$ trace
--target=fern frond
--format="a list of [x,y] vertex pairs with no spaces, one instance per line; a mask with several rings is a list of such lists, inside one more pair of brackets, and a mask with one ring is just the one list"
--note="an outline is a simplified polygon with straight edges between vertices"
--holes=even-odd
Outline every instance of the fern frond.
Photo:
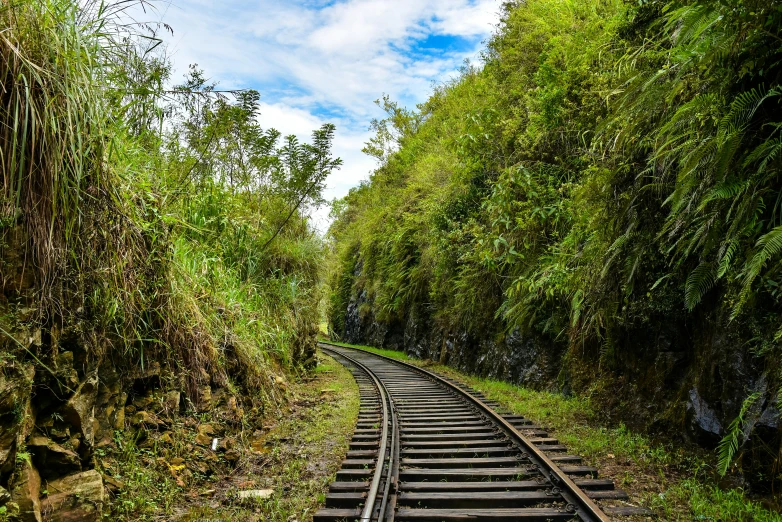
[[714,113],[722,104],[721,99],[714,93],[699,94],[692,100],[681,106],[668,121],[658,131],[660,135],[671,135],[673,131],[680,130],[685,134],[691,129],[702,125],[704,115]]
[[765,92],[764,86],[740,93],[731,104],[729,112],[721,119],[718,128],[721,135],[727,135],[743,131],[751,120],[757,110],[764,101],[775,94],[775,91]]
[[744,192],[748,186],[747,180],[739,182],[725,183],[714,186],[709,192],[708,196],[703,200],[708,201],[720,199],[730,199]]
[[615,240],[606,252],[606,253],[611,255],[604,262],[604,266],[599,277],[605,278],[614,266],[614,263],[621,253],[624,245],[633,238],[636,234],[633,230],[632,224],[629,229]]
[[716,284],[716,275],[713,263],[707,262],[703,262],[691,272],[687,279],[685,289],[685,304],[688,310],[693,310],[701,300],[704,295]]
[[747,263],[745,267],[743,286],[745,290],[749,289],[756,278],[770,259],[782,253],[782,226],[778,226],[773,229],[764,235],[758,240],[757,245],[758,250]]
[[720,258],[718,262],[717,279],[721,279],[729,269],[736,252],[738,249],[739,244],[737,240],[733,239],[724,244],[723,245],[720,251]]
[[708,214],[698,218],[693,224],[700,223],[700,226],[686,237],[689,241],[685,242],[683,237],[677,243],[688,245],[683,249],[679,249],[685,259],[700,249],[707,250],[702,248],[711,238],[710,232],[714,229],[715,224],[720,217],[719,212],[713,211]]
[[668,22],[665,28],[674,33],[674,40],[681,45],[691,43],[699,39],[722,19],[721,13],[707,4],[694,5],[689,5],[672,11],[668,17]]
[[753,392],[743,403],[738,416],[732,421],[727,430],[726,434],[720,442],[718,448],[718,471],[722,477],[725,475],[737,452],[740,446],[746,439],[746,435],[745,417],[748,411],[761,395],[759,392]]
[[745,147],[744,141],[746,133],[742,130],[741,132],[736,132],[720,139],[715,156],[713,164],[714,178],[723,181],[733,172],[734,161],[736,157]]
[[734,198],[745,192],[749,185],[748,179],[738,182],[721,183],[716,185],[711,189],[707,193],[701,201],[698,207],[698,212],[704,212],[709,203],[719,200],[725,200]]
[[758,173],[764,173],[770,163],[777,159],[782,151],[782,136],[776,138],[767,140],[754,149],[747,157],[744,162],[744,166],[746,167],[755,163],[759,162],[757,170]]
[[656,288],[661,284],[672,277],[672,274],[669,273],[661,277],[651,286],[650,291],[655,289]]

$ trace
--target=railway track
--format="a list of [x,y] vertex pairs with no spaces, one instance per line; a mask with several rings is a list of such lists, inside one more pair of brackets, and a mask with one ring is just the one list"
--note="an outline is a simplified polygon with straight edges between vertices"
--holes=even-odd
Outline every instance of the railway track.
[[479,393],[427,370],[363,351],[321,343],[321,349],[349,368],[358,383],[361,397],[359,417],[346,459],[327,495],[325,507],[314,515],[314,522],[445,522],[471,520],[480,521],[574,521],[603,522],[619,517],[651,514],[648,510],[624,504],[627,494],[616,489],[612,481],[598,478],[598,469],[582,465],[580,456],[572,455],[543,429],[521,416],[511,414]]

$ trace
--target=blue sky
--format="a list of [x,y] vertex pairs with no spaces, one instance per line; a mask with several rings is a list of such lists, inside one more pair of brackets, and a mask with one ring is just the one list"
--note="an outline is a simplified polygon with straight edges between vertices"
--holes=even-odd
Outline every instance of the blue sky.
[[[282,1],[260,0],[240,1],[174,0],[169,4],[158,5],[158,12],[147,14],[153,18],[158,17],[173,27],[174,34],[165,36],[175,69],[174,80],[179,81],[190,63],[196,63],[223,88],[254,88],[262,93],[261,125],[306,139],[313,129],[328,121],[336,124],[335,154],[341,156],[345,165],[328,180],[327,198],[340,197],[368,176],[375,162],[359,152],[369,137],[368,128],[371,119],[384,116],[373,102],[385,94],[409,107],[426,99],[434,83],[453,77],[466,58],[476,60],[482,43],[493,31],[499,17],[500,0],[298,0]],[[322,227],[326,209],[315,212],[315,217]]]

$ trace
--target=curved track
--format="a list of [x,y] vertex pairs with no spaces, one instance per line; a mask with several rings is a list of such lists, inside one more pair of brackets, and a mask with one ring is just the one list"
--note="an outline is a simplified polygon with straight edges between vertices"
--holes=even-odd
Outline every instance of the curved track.
[[[359,521],[364,522],[416,521],[437,522],[473,520],[502,521],[542,521],[574,520],[605,522],[613,516],[650,514],[647,510],[617,503],[627,498],[625,493],[615,489],[612,481],[597,478],[597,469],[582,465],[580,457],[571,454],[544,430],[522,417],[502,411],[498,404],[486,400],[481,394],[424,369],[363,351],[321,343],[321,348],[350,369],[359,384],[361,405],[358,421],[347,457],[330,488],[325,507],[315,514],[315,522]],[[597,502],[614,504],[600,507]]]

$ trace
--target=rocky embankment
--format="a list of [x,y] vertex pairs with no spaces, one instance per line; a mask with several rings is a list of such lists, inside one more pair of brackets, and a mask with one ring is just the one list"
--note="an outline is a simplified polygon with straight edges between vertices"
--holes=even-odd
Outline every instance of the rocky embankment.
[[[52,365],[25,363],[10,359],[3,361],[0,377],[0,500],[8,513],[25,522],[98,521],[108,494],[124,487],[98,457],[115,449],[115,431],[127,430],[138,446],[159,449],[175,443],[189,445],[191,455],[202,457],[194,469],[206,472],[212,460],[230,463],[239,459],[232,437],[223,435],[240,424],[245,414],[242,403],[224,387],[204,386],[199,392],[200,400],[196,405],[185,396],[173,375],[156,362],[135,373],[119,373],[108,363],[84,372],[83,360],[71,351],[63,351],[55,357]],[[172,462],[177,482],[184,483],[192,473],[187,466]],[[215,423],[200,423],[193,417],[200,412],[208,412]]]

